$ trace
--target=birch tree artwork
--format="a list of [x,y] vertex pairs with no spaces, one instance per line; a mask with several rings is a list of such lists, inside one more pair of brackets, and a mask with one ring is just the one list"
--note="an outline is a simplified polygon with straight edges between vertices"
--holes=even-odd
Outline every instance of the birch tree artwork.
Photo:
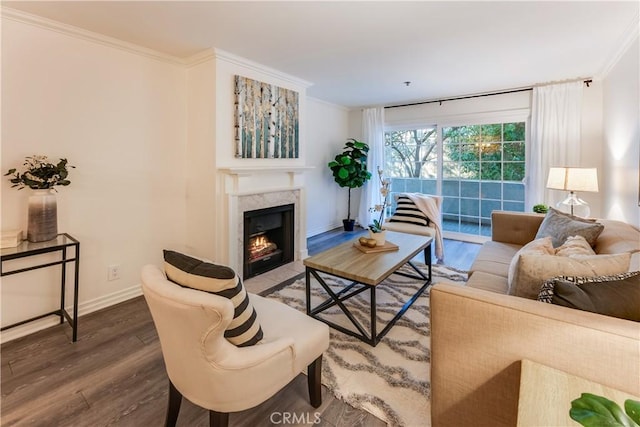
[[239,158],[299,158],[299,94],[295,91],[236,75],[235,80],[235,156]]

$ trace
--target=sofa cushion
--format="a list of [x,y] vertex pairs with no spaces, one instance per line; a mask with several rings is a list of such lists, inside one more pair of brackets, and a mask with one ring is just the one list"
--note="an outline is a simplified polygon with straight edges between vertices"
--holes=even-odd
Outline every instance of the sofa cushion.
[[234,345],[241,347],[257,344],[263,337],[263,332],[257,320],[257,314],[250,302],[249,297],[241,281],[232,268],[203,261],[174,251],[164,250],[165,272],[169,280],[181,286],[215,294],[230,299],[234,307],[234,317],[224,333],[225,338]]
[[583,236],[569,236],[562,245],[555,250],[555,254],[559,256],[584,255],[595,255],[596,253],[591,246]]
[[640,322],[640,271],[616,275],[592,277],[564,276],[556,277],[544,282],[537,300],[577,309]]
[[481,271],[475,271],[469,278],[466,284],[467,287],[475,288],[502,294],[508,294],[508,284],[506,276],[501,276]]
[[483,244],[474,261],[470,269],[473,273],[480,271],[496,275],[507,278],[510,263],[514,256],[522,246],[520,245],[492,241],[488,241]]
[[400,195],[397,199],[397,206],[393,215],[389,218],[389,222],[407,223],[425,227],[429,225],[430,221],[428,217],[421,211],[409,197]]
[[568,257],[552,255],[524,254],[520,255],[513,279],[512,285],[509,290],[512,295],[533,299],[537,299],[541,286],[545,281],[554,277],[563,275],[572,276],[596,276],[617,274],[627,272],[629,267],[630,257],[629,253],[620,254],[581,256],[576,255]]
[[536,239],[549,236],[552,238],[553,246],[556,248],[562,245],[568,236],[582,235],[591,246],[595,246],[598,236],[602,233],[604,226],[594,220],[580,218],[563,213],[550,207],[549,211],[542,222],[536,235]]
[[603,233],[598,238],[594,248],[597,254],[606,254],[628,252],[640,252],[640,230],[632,225],[621,221],[601,219],[600,221],[604,227]]
[[523,246],[513,257],[510,263],[507,277],[508,285],[508,293],[511,293],[510,290],[513,285],[514,278],[516,269],[519,264],[519,259],[522,254],[554,255],[555,251],[553,247],[551,237],[545,237],[543,238],[537,239],[530,242]]

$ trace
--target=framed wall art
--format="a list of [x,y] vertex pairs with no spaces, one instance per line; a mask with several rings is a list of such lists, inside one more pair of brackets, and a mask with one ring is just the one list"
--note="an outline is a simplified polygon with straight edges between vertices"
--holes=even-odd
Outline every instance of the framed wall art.
[[235,102],[235,156],[239,158],[299,158],[299,93],[295,91],[236,75],[234,84]]

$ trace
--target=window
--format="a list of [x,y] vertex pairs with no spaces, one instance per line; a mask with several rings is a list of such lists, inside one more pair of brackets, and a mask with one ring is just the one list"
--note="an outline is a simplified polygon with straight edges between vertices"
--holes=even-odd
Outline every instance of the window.
[[391,192],[418,192],[443,195],[443,230],[453,232],[489,236],[492,210],[524,211],[524,205],[525,141],[525,122],[515,122],[443,127],[438,134],[436,126],[413,129],[388,131],[385,135],[385,172],[392,180]]

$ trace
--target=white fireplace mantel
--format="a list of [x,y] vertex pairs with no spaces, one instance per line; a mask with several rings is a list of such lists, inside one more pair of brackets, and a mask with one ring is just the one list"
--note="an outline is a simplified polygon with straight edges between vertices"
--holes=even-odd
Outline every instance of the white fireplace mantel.
[[227,258],[230,266],[238,271],[242,271],[244,240],[244,228],[243,212],[288,204],[294,204],[294,260],[299,260],[307,257],[306,236],[306,204],[304,178],[305,172],[314,169],[313,167],[291,165],[287,166],[261,167],[257,166],[229,167],[218,168],[218,172],[222,177],[223,186],[221,190],[226,209],[226,219],[223,223],[219,235],[227,234],[226,244]]
[[272,167],[234,167],[220,168],[219,170],[224,173],[231,175],[246,176],[246,175],[261,174],[287,173],[294,174],[300,174],[313,169],[313,166],[276,166]]

